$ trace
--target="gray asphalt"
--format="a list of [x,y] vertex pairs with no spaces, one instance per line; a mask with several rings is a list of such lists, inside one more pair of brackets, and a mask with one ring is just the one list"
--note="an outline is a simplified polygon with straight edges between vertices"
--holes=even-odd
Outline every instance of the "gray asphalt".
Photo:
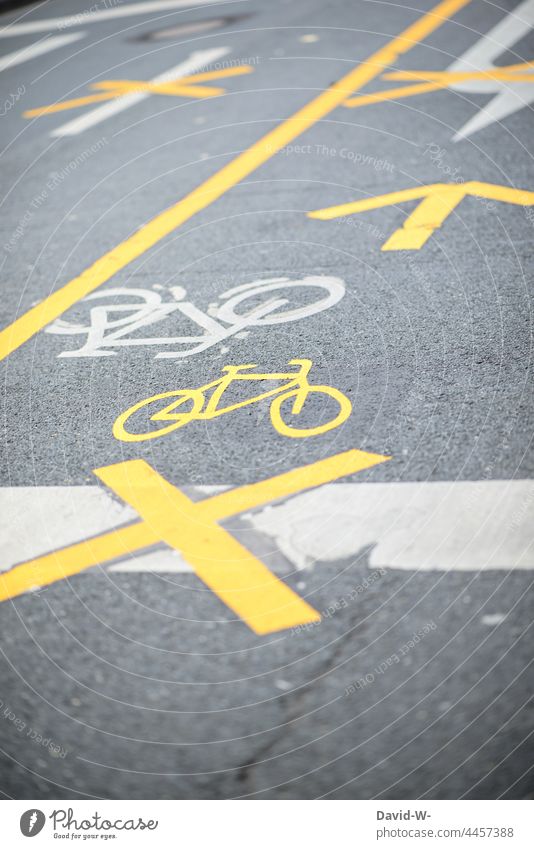
[[[403,222],[400,208],[386,208],[344,222],[308,220],[306,211],[449,178],[427,151],[439,144],[445,165],[465,179],[532,187],[532,114],[529,107],[457,144],[450,138],[489,97],[441,92],[353,110],[339,108],[296,141],[311,150],[283,152],[106,284],[131,287],[184,286],[196,304],[207,306],[222,291],[260,278],[320,274],[342,277],[348,290],[342,304],[299,323],[264,328],[228,342],[227,361],[211,351],[180,362],[153,359],[152,350],[124,349],[115,357],[82,359],[56,358],[78,339],[40,333],[3,362],[2,486],[81,485],[94,482],[93,468],[141,456],[177,486],[247,484],[352,447],[392,455],[392,460],[358,476],[359,481],[489,480],[534,477],[531,375],[533,226],[525,211],[503,204],[492,210],[472,197],[418,253],[381,252],[375,228],[389,236]],[[342,604],[372,571],[367,549],[354,560],[320,564],[298,575],[285,562],[285,580],[321,611],[340,607],[315,628],[257,637],[191,575],[114,573],[98,568],[1,605],[0,790],[6,797],[21,798],[529,798],[533,797],[531,571],[411,572],[389,569],[346,606]],[[2,73],[3,100],[21,91],[0,119],[3,131],[2,326],[39,301],[189,191],[413,21],[413,5],[341,0],[250,1],[81,25],[85,39]],[[117,414],[136,401],[176,385],[197,386],[214,378],[226,361],[279,369],[293,357],[313,359],[315,380],[351,393],[353,414],[343,427],[315,440],[287,440],[246,412],[180,431],[178,437],[131,445],[114,441],[110,431]],[[81,135],[56,140],[48,134],[81,110],[25,120],[22,111],[86,93],[89,82],[105,79],[151,79],[201,49],[230,46],[230,60],[254,61],[254,73],[221,81],[229,94],[208,101],[154,96]],[[399,61],[399,69],[446,68],[516,4],[475,1]],[[143,39],[158,29],[224,15],[248,15],[206,34]],[[84,0],[57,0],[29,12],[27,21],[84,11]],[[436,625],[398,664],[387,660],[429,622]],[[532,59],[532,34],[500,61],[510,63]],[[1,40],[4,54],[29,44],[34,35]],[[29,727],[61,748],[59,755],[26,734]],[[347,687],[368,674],[374,680],[347,696]],[[48,179],[69,168],[57,189],[45,190]],[[499,613],[507,618],[492,626],[482,617]],[[18,18],[21,9],[0,16],[2,25]],[[87,313],[78,306],[67,315],[73,321]],[[433,4],[418,0],[421,14]]]

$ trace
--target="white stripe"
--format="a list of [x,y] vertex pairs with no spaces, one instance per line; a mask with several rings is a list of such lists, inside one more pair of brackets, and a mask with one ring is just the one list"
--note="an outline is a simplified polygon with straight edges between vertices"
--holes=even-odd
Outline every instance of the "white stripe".
[[119,525],[135,520],[138,516],[132,508],[121,505],[109,495],[107,491],[96,486],[69,487],[65,486],[49,487],[17,487],[0,489],[0,515],[2,519],[0,526],[0,571],[4,571],[16,563],[26,561],[42,554],[80,541],[107,531]]
[[26,47],[22,48],[0,57],[0,72],[1,72],[71,43],[80,39],[84,36],[83,32],[61,35],[51,36]]
[[351,558],[370,546],[369,566],[416,570],[482,570],[502,568],[534,568],[534,480],[510,481],[473,481],[406,483],[331,484],[295,497],[282,504],[266,508],[250,517],[253,527],[271,537],[280,551],[298,568],[304,568],[318,562]]
[[[308,568],[318,563],[350,559],[369,547],[369,566],[415,570],[534,569],[534,480],[514,481],[330,484],[246,515],[253,528],[270,539],[272,544],[297,568]],[[0,488],[0,510],[6,531],[0,542],[0,570],[6,570],[18,563],[98,534],[138,518],[129,506],[121,506],[105,489],[94,486],[70,487]],[[190,572],[180,554],[162,545],[155,551],[133,555],[110,568],[114,571]],[[207,497],[223,487],[200,487],[198,491]]]
[[22,35],[30,33],[43,32],[118,18],[140,15],[151,15],[158,12],[175,9],[190,8],[201,5],[213,5],[226,0],[149,0],[149,2],[141,2],[107,8],[95,11],[88,11],[63,17],[38,20],[12,24],[0,29],[0,38]]
[[[138,92],[122,96],[108,102],[62,125],[49,134],[54,137],[62,137],[76,135],[133,106],[151,96],[150,92]],[[148,81],[152,83],[168,82],[196,72],[230,52],[228,47],[223,47],[193,52],[189,58],[171,69]]]

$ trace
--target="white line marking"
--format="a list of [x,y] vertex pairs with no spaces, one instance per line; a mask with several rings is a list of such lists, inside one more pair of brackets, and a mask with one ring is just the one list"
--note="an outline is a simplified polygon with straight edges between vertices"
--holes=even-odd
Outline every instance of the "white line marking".
[[119,525],[139,519],[136,512],[128,505],[121,505],[102,488],[92,485],[88,486],[18,487],[0,489],[0,514],[2,518],[0,529],[0,571],[4,571],[16,563],[37,557],[42,553],[66,546],[107,531]]
[[[70,121],[50,133],[52,137],[62,137],[76,135],[127,109],[153,95],[149,92],[138,92],[119,97],[104,104]],[[172,81],[196,72],[230,52],[230,48],[223,47],[193,52],[188,59],[150,80],[151,83],[159,83]]]
[[[273,550],[278,550],[298,569],[313,567],[315,563],[348,559],[370,546],[369,566],[413,570],[451,570],[534,569],[534,480],[514,481],[330,484],[246,515],[252,527],[272,540]],[[0,542],[0,570],[4,571],[18,563],[98,534],[138,518],[130,507],[118,504],[105,490],[96,486],[70,487],[0,488],[0,510],[6,530]],[[114,571],[191,572],[178,553],[163,547],[125,560],[108,568]],[[204,486],[198,491],[206,496],[224,488]]]
[[40,41],[0,57],[0,72],[30,60],[78,40],[85,36],[83,32],[77,32],[63,35],[51,36]]
[[203,5],[214,5],[227,0],[150,0],[146,2],[139,2],[96,11],[88,11],[63,17],[45,19],[12,24],[0,29],[0,38],[22,35],[30,33],[43,32],[118,18],[140,15],[151,15],[158,12],[169,10],[193,7]]
[[298,568],[310,567],[317,561],[332,561],[354,556],[365,547],[373,546],[369,556],[369,566],[416,570],[482,570],[502,568],[534,568],[534,480],[507,481],[467,481],[408,483],[331,484],[295,497],[282,504],[266,508],[250,517],[254,528],[272,537],[280,551]]

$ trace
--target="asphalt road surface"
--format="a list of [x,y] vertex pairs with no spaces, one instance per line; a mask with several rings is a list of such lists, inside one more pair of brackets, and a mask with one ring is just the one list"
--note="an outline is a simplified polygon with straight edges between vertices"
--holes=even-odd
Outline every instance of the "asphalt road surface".
[[532,371],[532,283],[534,176],[532,167],[534,2],[457,0],[393,3],[376,0],[248,0],[214,3],[59,0],[8,10],[0,16],[2,165],[2,354],[0,789],[6,798],[218,799],[532,798],[532,606],[534,487]]

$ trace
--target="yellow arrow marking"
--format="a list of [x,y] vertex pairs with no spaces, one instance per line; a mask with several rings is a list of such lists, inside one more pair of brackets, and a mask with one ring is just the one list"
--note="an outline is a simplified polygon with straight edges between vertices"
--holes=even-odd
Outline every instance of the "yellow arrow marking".
[[73,305],[107,281],[122,269],[194,216],[198,212],[205,209],[311,127],[328,115],[352,94],[395,63],[397,59],[438,28],[456,12],[466,6],[471,0],[443,0],[439,4],[356,67],[239,155],[177,203],[151,220],[138,231],[104,255],[78,276],[17,319],[0,333],[0,360],[6,357]]
[[205,98],[220,95],[225,92],[225,88],[203,86],[197,85],[206,81],[251,73],[254,69],[248,65],[242,65],[210,72],[205,72],[182,77],[174,81],[156,83],[152,82],[120,80],[103,81],[91,84],[90,88],[97,90],[104,90],[104,93],[85,96],[30,110],[24,112],[23,117],[31,118],[76,108],[98,102],[113,99],[134,93],[148,93],[161,95],[200,98]]
[[462,184],[444,184],[438,183],[416,188],[399,191],[371,198],[309,212],[307,217],[324,220],[329,220],[370,210],[394,205],[416,199],[423,199],[405,221],[403,227],[395,231],[382,247],[381,251],[418,250],[425,244],[435,230],[439,228],[462,200],[468,195],[524,206],[534,205],[534,192],[516,189],[498,185],[474,181],[470,181]]
[[179,551],[208,587],[259,635],[319,620],[321,615],[282,582],[260,561],[218,524],[222,520],[273,501],[363,470],[390,459],[386,456],[355,450],[351,450],[257,483],[229,490],[199,502],[193,502],[142,460],[127,461],[95,470],[95,474],[121,498],[139,513],[141,521],[23,563],[0,575],[0,601],[7,600],[38,586],[44,586],[76,574],[85,569],[162,542]]

